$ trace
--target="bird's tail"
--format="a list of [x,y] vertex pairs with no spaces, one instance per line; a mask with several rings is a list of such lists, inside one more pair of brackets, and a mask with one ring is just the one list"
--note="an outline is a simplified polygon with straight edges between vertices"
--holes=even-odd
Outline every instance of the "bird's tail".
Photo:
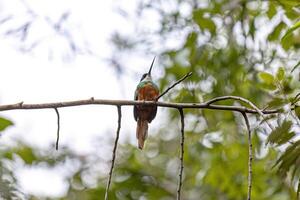
[[148,122],[149,121],[145,120],[138,119],[137,123],[136,136],[138,140],[138,145],[139,149],[143,149],[144,143],[145,139],[146,140],[148,133]]

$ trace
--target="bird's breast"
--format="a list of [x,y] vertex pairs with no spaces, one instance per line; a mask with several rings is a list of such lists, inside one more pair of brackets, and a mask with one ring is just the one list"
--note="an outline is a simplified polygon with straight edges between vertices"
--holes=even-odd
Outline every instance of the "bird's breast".
[[146,84],[142,87],[138,89],[138,100],[151,101],[155,100],[158,97],[159,93],[159,92],[156,87],[151,84],[152,83],[148,83]]

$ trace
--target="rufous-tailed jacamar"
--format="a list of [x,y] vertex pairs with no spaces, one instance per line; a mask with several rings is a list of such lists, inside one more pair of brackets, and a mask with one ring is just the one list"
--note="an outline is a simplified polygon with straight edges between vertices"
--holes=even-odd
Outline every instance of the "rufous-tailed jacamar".
[[[144,142],[147,137],[148,133],[148,123],[152,123],[150,122],[155,118],[157,111],[157,106],[155,105],[138,105],[134,106],[134,117],[137,122],[136,135],[136,136],[138,140],[138,147],[142,150],[144,146]],[[135,100],[140,101],[155,101],[159,95],[159,90],[157,85],[152,81],[151,72],[154,63],[155,57],[154,58],[148,72],[148,73],[143,74],[143,75],[135,91]]]

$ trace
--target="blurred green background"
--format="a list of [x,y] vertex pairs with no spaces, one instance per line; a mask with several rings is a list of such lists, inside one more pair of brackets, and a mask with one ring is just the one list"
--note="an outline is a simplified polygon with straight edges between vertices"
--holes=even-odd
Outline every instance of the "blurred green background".
[[[118,67],[123,65],[117,61],[118,55],[127,52],[149,55],[159,55],[159,61],[163,74],[158,83],[162,91],[189,71],[193,71],[193,76],[164,96],[163,101],[176,102],[202,102],[218,96],[227,95],[241,96],[251,101],[261,108],[270,109],[281,108],[281,113],[268,116],[268,120],[276,127],[275,131],[270,130],[257,115],[249,115],[253,136],[253,150],[254,148],[252,199],[261,200],[272,200],[295,199],[300,177],[300,166],[299,121],[298,116],[295,97],[299,91],[299,71],[300,55],[299,48],[300,42],[299,25],[300,4],[298,0],[247,1],[243,0],[170,0],[165,1],[155,0],[151,1],[139,1],[139,9],[135,11],[138,16],[151,11],[158,17],[159,23],[154,31],[140,27],[142,22],[136,19],[136,35],[123,35],[117,32],[111,38],[117,55],[111,59]],[[185,109],[186,126],[185,133],[186,137],[185,146],[182,199],[193,200],[227,200],[246,199],[247,195],[248,145],[246,128],[241,114],[225,111]],[[164,200],[175,199],[179,171],[180,121],[178,111],[164,108],[158,112],[166,112],[165,126],[161,126],[156,133],[152,133],[147,141],[145,150],[141,151],[130,144],[122,144],[118,146],[116,163],[109,198],[114,199]],[[68,193],[60,199],[104,199],[107,176],[110,160],[80,157],[66,148],[53,155],[54,149],[42,150],[27,146],[19,142],[15,148],[1,148],[0,194],[6,199],[56,199],[51,197],[41,197],[24,194],[18,187],[15,176],[9,163],[17,158],[23,160],[24,165],[35,166],[43,164],[50,168],[54,168],[66,162],[73,162],[78,164],[77,170],[66,180],[69,186]],[[0,132],[14,123],[4,118],[0,118]],[[241,105],[237,102],[224,101],[224,105]],[[104,171],[97,167],[100,162]],[[94,180],[90,184],[89,179]]]

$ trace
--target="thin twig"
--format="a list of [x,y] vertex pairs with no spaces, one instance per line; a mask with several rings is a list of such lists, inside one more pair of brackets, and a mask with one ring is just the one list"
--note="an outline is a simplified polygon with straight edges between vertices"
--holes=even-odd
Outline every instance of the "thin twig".
[[60,117],[59,112],[57,108],[54,108],[57,115],[57,135],[56,146],[56,150],[58,150],[59,139],[60,131]]
[[181,198],[181,191],[182,183],[182,179],[184,164],[183,162],[184,150],[184,119],[183,109],[182,108],[178,109],[180,114],[181,120],[181,139],[180,146],[181,144],[180,158],[180,162],[179,179],[177,191],[177,200],[180,200]]
[[156,98],[156,102],[157,101],[163,96],[170,90],[176,86],[178,84],[183,81],[187,78],[192,75],[192,72],[187,73],[184,77],[183,77],[177,81],[169,87],[162,93]]
[[255,104],[248,100],[242,97],[236,96],[220,96],[222,97],[218,97],[210,100],[205,103],[209,105],[211,104],[219,101],[232,99],[235,100],[241,101],[249,105],[255,110],[256,110],[259,115],[261,115],[261,116],[267,124],[271,130],[274,130],[274,128],[268,121],[265,117],[264,114],[264,112],[259,109]]
[[[37,109],[52,109],[57,108],[68,107],[88,105],[99,105],[122,106],[145,105],[155,105],[160,107],[177,108],[177,109],[181,108],[200,109],[221,110],[225,110],[250,113],[258,114],[258,111],[254,109],[243,107],[245,106],[238,106],[216,105],[210,105],[210,101],[202,103],[174,103],[168,102],[142,101],[120,100],[97,99],[93,99],[89,98],[90,99],[82,100],[71,101],[61,102],[48,103],[34,104],[30,104],[20,103],[4,105],[0,105],[0,111],[15,110],[22,109],[26,110]],[[260,111],[264,114],[269,114],[280,113],[283,111],[280,109],[276,109],[272,110],[268,110]],[[230,99],[227,95],[226,97],[225,99]],[[220,98],[222,97],[217,97]]]
[[300,93],[298,93],[294,98],[292,101],[291,105],[295,105],[299,100],[300,99],[299,96],[300,98]]
[[294,119],[299,127],[300,127],[300,121],[298,117],[296,115],[292,110],[288,111],[292,114],[291,115]]
[[292,74],[294,70],[300,65],[300,61],[292,68],[291,72]]
[[114,144],[113,152],[112,157],[111,166],[109,174],[109,178],[108,179],[106,188],[105,193],[105,200],[109,199],[108,198],[108,194],[111,182],[111,180],[113,172],[116,155],[116,153],[119,137],[119,135],[121,127],[121,119],[122,117],[121,106],[117,106],[118,112],[118,125],[116,133],[116,136]]
[[242,114],[244,118],[246,124],[248,135],[248,187],[247,200],[251,200],[252,181],[252,162],[253,158],[252,151],[253,153],[252,144],[252,140],[251,131],[250,127],[249,120],[246,113],[244,112],[242,112]]

